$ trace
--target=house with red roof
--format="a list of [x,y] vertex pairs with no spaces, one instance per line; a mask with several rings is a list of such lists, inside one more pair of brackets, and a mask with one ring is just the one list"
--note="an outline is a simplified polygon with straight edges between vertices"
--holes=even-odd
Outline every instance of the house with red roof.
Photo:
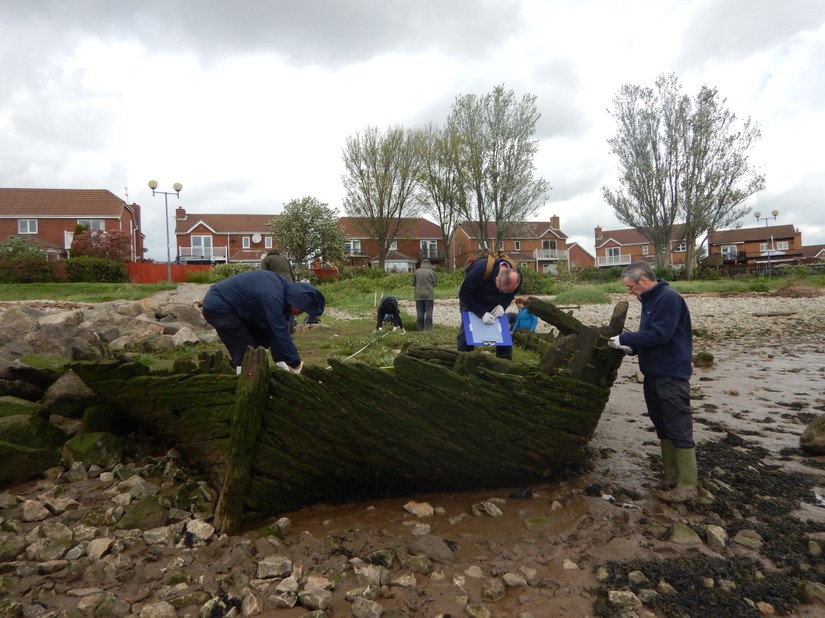
[[[619,266],[625,266],[637,261],[648,261],[654,266],[656,261],[654,244],[646,237],[634,228],[628,228],[613,230],[603,230],[600,225],[594,228],[596,260],[596,267],[601,268]],[[685,263],[687,245],[682,239],[683,224],[676,224],[671,228],[670,245],[670,268],[675,269],[684,267]]]
[[791,263],[801,261],[805,255],[802,244],[801,232],[789,223],[784,225],[764,226],[709,232],[707,237],[708,255],[712,263],[718,263],[723,267],[748,267],[759,268],[781,263]]
[[94,189],[38,189],[0,188],[0,241],[11,237],[28,238],[44,249],[50,259],[64,259],[68,257],[77,226],[83,225],[93,230],[127,232],[130,239],[130,261],[138,261],[143,259],[145,238],[142,232],[140,205],[129,204],[109,191]]
[[183,263],[199,264],[222,263],[240,263],[259,264],[268,251],[274,248],[269,223],[278,216],[271,214],[189,214],[183,207],[177,207],[175,213],[175,249],[176,261]]
[[[446,266],[447,258],[440,226],[426,219],[420,217],[400,218],[396,235],[385,257],[384,270],[391,272],[411,272],[425,259],[429,260],[433,266]],[[377,267],[379,263],[379,250],[378,242],[372,238],[363,218],[353,217],[341,217],[339,221],[348,239],[345,251],[345,265],[352,268],[368,266]]]
[[[546,222],[522,222],[514,227],[514,232],[500,242],[495,250],[505,252],[517,262],[521,268],[528,268],[537,272],[548,273],[557,273],[560,265],[564,267],[573,265],[591,268],[594,264],[594,257],[577,243],[568,243],[568,237],[560,230],[559,217],[554,215]],[[464,221],[459,223],[454,236],[450,259],[450,263],[460,268],[479,250],[484,248],[478,234],[476,225]],[[496,223],[489,223],[487,227],[487,238],[496,239]]]

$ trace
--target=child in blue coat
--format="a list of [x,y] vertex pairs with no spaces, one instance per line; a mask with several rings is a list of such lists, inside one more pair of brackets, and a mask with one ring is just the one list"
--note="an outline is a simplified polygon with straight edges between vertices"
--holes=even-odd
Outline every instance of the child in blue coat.
[[537,326],[538,318],[529,312],[525,306],[525,302],[524,298],[521,297],[514,299],[518,310],[515,321],[512,327],[511,331],[524,330],[535,331]]

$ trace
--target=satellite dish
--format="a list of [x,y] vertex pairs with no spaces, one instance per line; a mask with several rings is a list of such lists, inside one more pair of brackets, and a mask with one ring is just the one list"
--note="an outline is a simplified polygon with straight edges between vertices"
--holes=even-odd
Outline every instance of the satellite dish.
[[252,241],[255,243],[257,243],[261,242],[262,238],[261,234],[258,233],[254,233],[252,237]]

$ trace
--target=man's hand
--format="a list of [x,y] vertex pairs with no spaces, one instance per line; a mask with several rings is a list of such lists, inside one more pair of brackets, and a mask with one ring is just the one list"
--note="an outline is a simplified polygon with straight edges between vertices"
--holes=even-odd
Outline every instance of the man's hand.
[[481,318],[483,323],[489,325],[493,324],[495,322],[495,318],[492,313],[486,312]]
[[491,312],[494,318],[498,318],[504,315],[505,315],[505,311],[503,307],[500,305],[496,305]]
[[289,368],[290,371],[296,374],[300,374],[303,367],[303,362],[300,362],[298,366],[294,368],[290,367]]
[[633,350],[628,346],[620,344],[620,335],[612,336],[608,341],[608,346],[615,349],[620,350],[627,354],[632,354]]
[[283,370],[288,371],[290,370],[289,366],[283,361],[278,361],[280,362],[275,363],[276,367],[277,367]]

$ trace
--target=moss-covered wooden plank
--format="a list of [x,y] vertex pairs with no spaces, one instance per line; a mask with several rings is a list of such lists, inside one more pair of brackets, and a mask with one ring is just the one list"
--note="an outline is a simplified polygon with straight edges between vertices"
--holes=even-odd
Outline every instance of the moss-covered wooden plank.
[[249,348],[244,357],[238,382],[231,424],[230,444],[227,455],[227,461],[225,478],[215,511],[215,526],[218,531],[230,534],[240,529],[244,519],[244,504],[249,485],[251,469],[256,450],[256,443],[268,397],[270,375],[267,350],[262,348],[253,349]]

